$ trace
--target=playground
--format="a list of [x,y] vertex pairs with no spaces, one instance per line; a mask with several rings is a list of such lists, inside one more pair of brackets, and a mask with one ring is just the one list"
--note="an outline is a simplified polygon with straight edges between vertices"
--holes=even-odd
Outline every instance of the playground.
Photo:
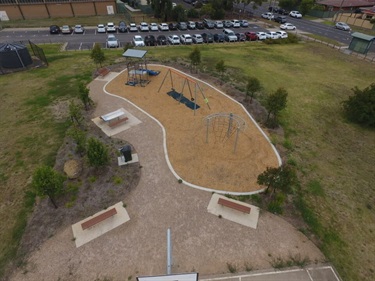
[[161,73],[156,76],[149,76],[147,85],[131,86],[125,84],[128,79],[128,71],[123,71],[107,85],[105,89],[109,93],[123,97],[142,109],[159,121],[166,130],[166,145],[169,160],[175,172],[184,182],[214,190],[246,193],[255,192],[262,188],[256,184],[257,176],[268,167],[275,167],[280,164],[278,156],[266,137],[241,105],[211,86],[177,70],[157,65],[149,65],[148,68]]

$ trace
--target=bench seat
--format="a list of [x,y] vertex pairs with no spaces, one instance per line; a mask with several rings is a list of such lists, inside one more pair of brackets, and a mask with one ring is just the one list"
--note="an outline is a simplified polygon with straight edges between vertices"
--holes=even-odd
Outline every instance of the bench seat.
[[218,200],[218,204],[235,210],[245,213],[250,214],[251,208],[247,206],[242,205],[232,201],[227,200],[223,198],[219,198]]
[[83,230],[87,229],[109,218],[117,214],[117,212],[115,208],[113,208],[109,210],[97,216],[96,216],[89,220],[81,224]]

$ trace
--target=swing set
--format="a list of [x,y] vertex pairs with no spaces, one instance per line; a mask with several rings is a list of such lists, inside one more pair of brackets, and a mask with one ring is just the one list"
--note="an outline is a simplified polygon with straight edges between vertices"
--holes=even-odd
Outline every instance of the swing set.
[[[202,96],[204,101],[207,105],[209,109],[211,109],[207,99],[198,83],[191,78],[180,73],[172,69],[169,69],[164,77],[162,82],[158,90],[159,93],[161,89],[164,84],[165,81],[168,76],[170,77],[171,85],[171,91],[167,92],[167,94],[177,100],[179,104],[181,103],[185,104],[189,108],[194,110],[194,114],[195,116],[195,111],[201,107],[196,103],[197,97],[197,91],[199,91]],[[183,82],[181,91],[179,92],[175,90],[173,78],[172,74],[174,74],[182,78],[183,78]],[[190,99],[184,96],[184,91],[186,84],[189,91],[190,97]],[[192,88],[190,84],[190,83],[194,85],[194,97],[193,95]]]

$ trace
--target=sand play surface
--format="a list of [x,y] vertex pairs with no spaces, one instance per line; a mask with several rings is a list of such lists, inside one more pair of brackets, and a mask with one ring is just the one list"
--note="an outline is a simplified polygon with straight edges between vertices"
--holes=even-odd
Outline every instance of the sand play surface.
[[[124,71],[109,83],[104,90],[108,92],[125,98],[135,104],[158,120],[164,127],[166,131],[166,140],[168,155],[173,168],[180,178],[192,184],[216,190],[236,192],[253,192],[263,188],[256,184],[257,176],[268,167],[278,167],[279,159],[270,143],[256,125],[243,107],[232,99],[202,81],[198,81],[199,89],[194,83],[195,79],[189,78],[189,86],[184,74],[176,70],[169,73],[168,68],[157,65],[150,65],[149,69],[160,71],[159,76],[150,76],[150,81],[145,87],[124,85],[128,78],[128,72]],[[207,132],[206,117],[215,113],[234,114],[246,122],[244,130],[239,131],[235,154],[234,152],[237,130],[233,129],[228,135],[229,118],[222,118],[216,121],[212,120],[208,129],[208,144],[206,140]],[[183,91],[184,96],[189,99],[196,97],[195,101],[200,107],[195,112],[167,94],[173,88],[178,92]],[[205,102],[204,97],[208,98],[208,106]]]

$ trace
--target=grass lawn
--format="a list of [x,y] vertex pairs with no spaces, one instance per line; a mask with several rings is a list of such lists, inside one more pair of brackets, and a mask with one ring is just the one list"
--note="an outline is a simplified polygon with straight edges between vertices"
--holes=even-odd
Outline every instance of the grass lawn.
[[[311,229],[300,229],[305,233],[315,233],[319,238],[319,246],[338,269],[344,280],[357,281],[361,280],[372,281],[375,273],[375,246],[374,242],[375,198],[373,165],[375,161],[375,130],[367,130],[346,122],[342,116],[340,103],[348,98],[354,86],[364,88],[374,82],[375,72],[374,65],[343,54],[338,51],[313,42],[292,45],[266,45],[260,43],[200,45],[202,60],[202,70],[215,73],[215,63],[224,58],[228,73],[235,73],[231,78],[241,88],[245,77],[256,76],[264,87],[263,94],[269,93],[282,86],[289,92],[287,109],[283,112],[282,121],[286,133],[284,139],[272,138],[289,149],[288,161],[296,165],[302,189],[296,193],[297,202],[303,216],[309,223]],[[49,68],[32,70],[0,77],[0,109],[3,116],[0,121],[0,138],[3,148],[0,152],[1,207],[0,216],[2,223],[0,233],[0,258],[1,266],[13,257],[26,220],[26,215],[33,202],[33,196],[28,193],[25,200],[25,192],[29,190],[30,176],[37,165],[41,163],[53,164],[56,151],[60,145],[67,126],[67,122],[57,122],[52,119],[50,106],[57,99],[68,99],[77,94],[79,81],[89,81],[94,67],[87,52],[60,53],[57,45],[43,46],[50,62]],[[150,48],[148,56],[163,62],[186,62],[192,46],[178,46],[161,48]],[[106,53],[110,63],[123,52],[119,50]]]

